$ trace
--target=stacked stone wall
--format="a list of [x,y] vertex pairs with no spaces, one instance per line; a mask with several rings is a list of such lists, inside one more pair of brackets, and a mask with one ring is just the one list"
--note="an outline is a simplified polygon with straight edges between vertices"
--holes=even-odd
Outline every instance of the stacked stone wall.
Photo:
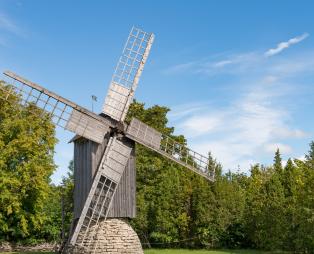
[[[94,243],[98,240],[98,244],[95,253],[100,254],[100,253],[113,254],[143,254],[143,250],[138,236],[136,233],[127,221],[123,219],[112,219],[108,219],[100,223],[99,229],[96,235],[91,239],[88,235],[84,242],[91,242],[91,248],[95,247]],[[77,249],[70,251],[74,254],[89,253],[85,250],[76,248]],[[93,233],[93,227],[89,230]]]

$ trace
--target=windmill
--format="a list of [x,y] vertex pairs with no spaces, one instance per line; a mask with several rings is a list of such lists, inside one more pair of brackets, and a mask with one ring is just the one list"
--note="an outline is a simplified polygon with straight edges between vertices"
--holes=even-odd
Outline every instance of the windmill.
[[98,115],[22,77],[10,71],[3,72],[11,81],[10,89],[0,87],[0,98],[7,100],[10,96],[14,96],[18,93],[24,106],[33,104],[47,112],[54,124],[75,133],[78,137],[82,137],[96,144],[103,144],[104,148],[98,165],[80,209],[78,219],[69,240],[68,245],[78,249],[80,253],[95,253],[99,242],[95,239],[101,221],[106,220],[121,179],[132,153],[136,142],[212,181],[214,180],[214,172],[208,169],[208,158],[190,149],[184,145],[161,133],[137,119],[133,118],[129,124],[125,123],[125,119],[151,48],[155,36],[133,26],[129,35],[113,75],[101,114]]

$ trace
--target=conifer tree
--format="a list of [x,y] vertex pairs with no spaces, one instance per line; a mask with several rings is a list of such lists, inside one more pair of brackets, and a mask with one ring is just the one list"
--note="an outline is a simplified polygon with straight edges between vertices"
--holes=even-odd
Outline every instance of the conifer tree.
[[308,153],[308,154],[305,155],[306,162],[309,167],[313,170],[314,170],[314,142],[313,140],[310,144],[310,149]]
[[277,173],[281,174],[283,170],[282,164],[282,160],[281,155],[279,149],[278,147],[275,153],[274,162],[273,167],[274,165],[274,169]]

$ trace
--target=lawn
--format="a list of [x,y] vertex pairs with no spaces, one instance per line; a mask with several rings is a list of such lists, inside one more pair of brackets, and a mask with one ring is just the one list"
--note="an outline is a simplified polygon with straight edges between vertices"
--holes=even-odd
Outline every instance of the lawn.
[[[210,250],[195,250],[175,249],[149,249],[144,251],[145,254],[267,254],[274,253],[279,254],[284,252],[267,252],[263,251],[247,250],[216,250],[218,251]],[[6,253],[9,254],[39,254],[39,252],[34,253],[28,252],[18,252],[20,253],[14,252],[16,253]],[[52,253],[44,252],[40,252],[40,253],[44,254],[54,254]]]
[[[151,249],[149,250],[145,250],[144,253],[147,254],[270,254],[270,252],[261,251],[249,250],[203,250],[195,250],[175,249]],[[276,253],[279,254],[279,252]]]

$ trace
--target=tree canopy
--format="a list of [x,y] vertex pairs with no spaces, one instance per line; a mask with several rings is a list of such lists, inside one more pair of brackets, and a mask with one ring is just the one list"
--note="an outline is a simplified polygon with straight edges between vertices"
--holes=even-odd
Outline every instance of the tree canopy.
[[[54,147],[56,143],[55,132],[54,126],[51,123],[49,116],[33,105],[22,106],[20,97],[13,95],[6,100],[0,100],[0,203],[0,239],[15,240],[26,238],[32,236],[40,235],[41,230],[47,218],[44,212],[44,204],[49,195],[50,184],[50,176],[56,168],[53,161]],[[5,89],[11,89],[8,85],[1,81],[0,86]],[[42,118],[37,116],[42,114]]]
[[[304,160],[290,159],[283,165],[280,150],[275,152],[273,165],[267,166],[259,164],[251,165],[250,174],[226,172],[208,150],[209,169],[216,169],[216,182],[210,182],[189,170],[151,151],[140,145],[136,145],[137,197],[137,216],[131,223],[139,235],[144,247],[150,246],[161,247],[234,248],[252,248],[268,250],[292,250],[296,252],[314,253],[314,142],[312,142]],[[11,241],[34,240],[56,241],[60,239],[61,225],[61,200],[63,198],[66,228],[70,224],[73,205],[73,163],[69,166],[70,172],[59,187],[50,184],[49,178],[55,168],[53,161],[54,146],[56,142],[54,128],[48,117],[44,113],[42,118],[35,117],[31,112],[38,109],[31,105],[25,108],[21,107],[19,97],[12,97],[10,103],[0,100],[0,238]],[[145,104],[134,101],[130,108],[127,120],[135,117],[184,144],[187,140],[182,136],[174,136],[174,128],[168,126],[167,114],[170,109],[156,105],[145,109]],[[0,86],[6,85],[1,81]]]
[[[212,183],[184,168],[167,160],[139,145],[136,146],[137,162],[137,206],[138,216],[132,222],[143,243],[159,247],[222,247],[237,248],[241,247],[274,250],[278,249],[285,250],[305,251],[309,252],[314,250],[314,176],[313,172],[314,142],[312,142],[304,161],[289,159],[284,168],[279,148],[275,153],[273,165],[266,167],[260,164],[252,165],[251,174],[247,175],[242,173],[222,173],[222,168],[209,151],[209,167],[216,170],[216,181]],[[160,131],[165,132],[183,143],[187,142],[183,136],[173,136],[173,128],[167,126],[167,116],[168,108],[157,106],[145,109],[144,104],[134,102],[130,109],[129,118],[135,116]]]

